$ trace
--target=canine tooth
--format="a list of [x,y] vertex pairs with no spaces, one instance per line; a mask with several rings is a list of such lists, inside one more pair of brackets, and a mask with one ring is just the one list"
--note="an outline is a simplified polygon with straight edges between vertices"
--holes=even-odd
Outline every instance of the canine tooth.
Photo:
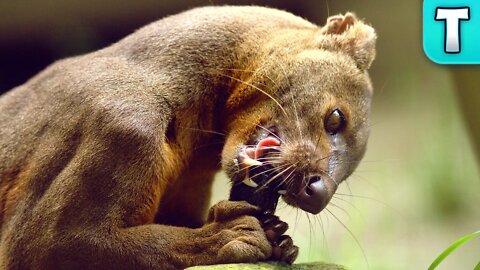
[[251,158],[247,156],[245,156],[243,161],[242,163],[248,166],[259,166],[263,165],[263,163],[257,160]]
[[285,190],[278,190],[278,192],[277,190],[278,194],[283,195],[285,195],[287,191]]
[[250,177],[246,177],[243,181],[244,184],[253,188],[259,187],[258,186],[258,184],[251,180]]
[[247,147],[245,150],[245,154],[249,157],[253,159],[254,159],[255,153],[255,147]]

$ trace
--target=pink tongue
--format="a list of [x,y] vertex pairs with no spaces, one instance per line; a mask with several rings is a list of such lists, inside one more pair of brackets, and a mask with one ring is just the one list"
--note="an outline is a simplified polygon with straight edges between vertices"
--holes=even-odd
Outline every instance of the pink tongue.
[[255,159],[257,159],[263,156],[264,152],[271,147],[277,147],[281,144],[279,140],[273,137],[268,137],[266,138],[261,140],[257,145],[255,151]]

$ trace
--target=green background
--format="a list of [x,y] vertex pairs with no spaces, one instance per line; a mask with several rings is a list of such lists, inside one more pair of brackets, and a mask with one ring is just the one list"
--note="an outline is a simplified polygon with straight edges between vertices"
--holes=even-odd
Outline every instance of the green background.
[[[371,1],[338,0],[314,1],[237,1],[195,0],[164,1],[150,0],[126,1],[21,0],[17,1],[0,1],[0,92],[22,82],[55,59],[100,48],[118,39],[150,21],[197,6],[216,4],[261,4],[285,9],[322,25],[328,16],[342,12],[353,11],[373,25],[378,33],[378,54],[370,72],[375,86],[375,96],[373,104],[372,129],[368,150],[360,167],[341,187],[327,210],[315,217],[280,203],[279,213],[291,226],[289,232],[300,249],[298,262],[327,261],[345,265],[353,269],[425,269],[443,249],[460,236],[478,230],[480,225],[479,191],[480,187],[479,164],[474,151],[480,146],[480,122],[478,113],[480,106],[480,69],[476,67],[447,67],[434,64],[426,58],[422,49],[422,2],[416,0],[394,1],[375,0]],[[480,257],[480,241],[475,239],[453,254],[437,269],[472,269]],[[227,197],[229,184],[221,173],[215,185],[212,203]]]

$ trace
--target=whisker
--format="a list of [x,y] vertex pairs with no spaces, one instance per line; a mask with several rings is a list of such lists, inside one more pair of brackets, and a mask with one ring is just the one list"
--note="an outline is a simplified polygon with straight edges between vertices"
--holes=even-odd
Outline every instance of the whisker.
[[309,226],[309,255],[311,254],[312,246],[312,226],[310,218],[308,213],[306,211],[305,213],[308,220]]
[[325,0],[327,12],[327,18],[330,17],[330,11],[329,7],[328,0]]
[[[286,141],[278,136],[278,135],[274,133],[267,128],[263,126],[260,124],[255,124],[258,127],[266,131],[271,135],[272,135],[279,140],[282,144],[286,144]],[[248,121],[244,119],[239,119],[242,121],[246,122],[250,124],[254,124],[251,121]],[[255,146],[257,145],[252,145]]]
[[264,90],[250,83],[234,77],[229,75],[223,74],[219,74],[222,76],[224,76],[231,79],[244,84],[251,87],[267,96],[268,97],[273,101],[275,102],[277,106],[281,109],[284,114],[288,117],[288,115],[287,113],[281,104],[271,95]]
[[269,134],[274,136],[276,138],[283,144],[285,144],[285,141],[276,134],[272,132],[268,129],[259,124],[255,125],[263,129],[268,132],[269,132]]
[[[336,193],[335,192],[334,197],[337,195],[340,196],[356,198],[364,199],[368,200],[381,204],[381,205],[390,209],[402,215],[400,211],[394,207],[380,200],[370,197],[359,195],[348,194],[342,193]],[[336,199],[343,200],[347,202],[349,202],[348,201],[340,197],[336,197]],[[353,207],[353,204],[352,205]]]
[[256,159],[256,160],[261,161],[277,160],[282,160],[281,156],[279,154],[278,156],[274,156],[264,157]]
[[213,142],[205,144],[200,145],[195,147],[194,150],[198,150],[202,148],[215,145],[221,144],[225,143],[223,141],[219,141],[217,142]]
[[218,132],[219,131],[210,130],[200,129],[187,127],[186,129],[188,129],[194,131],[199,131],[207,133],[219,135],[224,136],[228,135],[226,133]]
[[[359,215],[364,222],[366,222],[366,219],[361,210],[357,207],[351,202],[342,198],[336,197],[335,194],[332,197],[332,201],[335,200],[340,203],[340,202],[345,203],[350,207],[354,209]],[[340,206],[340,204],[336,204],[339,206]]]
[[291,94],[292,104],[294,109],[294,113],[296,118],[296,123],[297,129],[299,133],[301,140],[302,142],[303,140],[303,135],[302,131],[300,127],[300,122],[299,120],[297,108],[295,102],[293,95],[294,94]]
[[298,228],[299,216],[299,209],[297,208],[294,209],[296,210],[295,219],[294,228],[292,234],[294,234],[296,230],[297,226]]
[[358,207],[357,209],[356,206],[350,201],[344,198],[336,196],[338,194],[334,193],[332,197],[332,199],[335,199],[343,202],[347,204],[353,208],[356,208],[358,211]]
[[285,169],[282,171],[278,173],[273,177],[271,178],[264,184],[258,189],[257,188],[256,192],[259,191],[260,191],[267,187],[268,185],[269,184],[277,178],[283,175],[283,173],[284,173],[293,167],[295,165],[291,165],[289,166]]
[[327,258],[330,258],[328,243],[327,238],[326,236],[323,222],[321,218],[321,215],[317,215],[315,216],[314,216],[321,229],[323,237],[322,246],[323,244],[324,249],[325,249],[327,254]]
[[[258,165],[251,165],[247,166],[238,170],[236,170],[236,173],[238,173],[251,168]],[[271,162],[264,162],[264,165],[274,165],[281,164],[281,162],[275,162],[269,161]],[[262,171],[261,173],[254,175],[256,176],[250,176],[253,177],[260,175],[262,173],[270,171],[276,169],[281,168],[280,165],[279,167],[275,167],[270,169],[267,171]]]
[[[303,134],[301,129],[300,124],[297,107],[296,106],[293,94],[293,92],[291,92],[292,106],[293,104],[295,119],[296,117],[296,124],[299,135],[301,139],[302,142],[303,140]],[[282,71],[284,78],[287,81],[288,85],[289,88],[293,88],[292,87],[291,83],[287,75],[285,68],[282,63],[279,63],[279,66]]]
[[353,233],[338,217],[332,213],[329,209],[325,208],[326,211],[342,225],[342,227],[346,229],[352,237],[361,251],[364,259],[367,265],[367,269],[370,269],[370,267],[365,251],[361,245],[358,239]]
[[350,194],[353,194],[352,190],[348,181],[345,181],[345,182]]
[[328,159],[333,155],[330,154],[326,154],[328,155],[319,158],[313,161],[318,162],[319,162],[323,160]]
[[333,160],[332,165],[347,164],[352,164],[357,163],[361,161],[361,159],[347,160],[338,159],[334,161]]
[[[254,70],[240,69],[235,69],[231,68],[229,69],[224,69],[222,70],[229,71],[235,71],[246,72],[253,73],[254,74],[258,72],[258,70]],[[262,77],[269,79],[271,82],[277,86],[277,83],[267,75],[266,74],[262,74]],[[260,83],[264,86],[268,86],[264,83]]]
[[351,215],[343,208],[336,204],[331,201],[330,200],[329,204],[343,212],[348,218],[350,221],[351,219]]
[[335,184],[335,185],[338,189],[339,184],[334,178],[327,174],[325,174],[326,177]]
[[288,183],[289,179],[293,174],[295,172],[296,168],[294,168],[290,174],[286,177],[285,178],[282,182],[275,187],[275,189],[276,189],[283,185],[284,184]]
[[285,164],[281,166],[280,166],[277,168],[271,168],[260,172],[252,176],[249,177],[254,178],[258,176],[268,172],[273,171],[279,168],[282,168],[287,165]]
[[[250,147],[252,148],[258,146],[255,144],[246,144],[243,146]],[[282,147],[280,146],[269,146],[267,147],[272,148],[278,150]]]
[[304,173],[303,172],[302,184],[304,185],[302,189],[303,190],[304,190],[308,187],[308,183],[306,178],[306,174]]

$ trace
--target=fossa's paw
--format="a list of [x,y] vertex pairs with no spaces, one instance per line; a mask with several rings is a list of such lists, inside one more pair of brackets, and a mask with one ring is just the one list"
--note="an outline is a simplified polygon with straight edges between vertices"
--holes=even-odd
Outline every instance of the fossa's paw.
[[349,26],[353,25],[356,21],[356,17],[351,13],[347,13],[344,15],[337,15],[329,17],[325,26],[321,29],[322,34],[340,34],[344,33]]
[[271,260],[280,261],[290,264],[294,262],[297,257],[298,253],[298,247],[293,244],[293,241],[290,236],[284,234],[288,228],[288,224],[280,220],[277,216],[270,214],[266,214],[260,218],[263,227],[266,235],[272,246],[272,251]]
[[241,202],[221,201],[210,209],[208,220],[209,224],[204,227],[204,236],[207,241],[212,242],[211,245],[216,253],[216,263],[252,263],[269,259],[272,253],[272,245],[268,240],[259,220],[255,217],[261,214],[258,208],[245,202]]
[[257,207],[246,202],[242,201],[230,201],[224,200],[219,202],[210,208],[208,215],[207,221],[208,223],[217,222],[229,221],[243,216],[255,216],[261,213],[261,210]]
[[210,209],[208,220],[208,224],[202,228],[207,241],[211,242],[210,246],[217,252],[216,263],[252,263],[260,261],[271,260],[280,261],[291,264],[296,258],[298,254],[298,248],[293,243],[292,239],[288,236],[284,234],[288,228],[288,224],[280,220],[277,216],[267,213],[262,213],[259,208],[245,202],[221,201]]

